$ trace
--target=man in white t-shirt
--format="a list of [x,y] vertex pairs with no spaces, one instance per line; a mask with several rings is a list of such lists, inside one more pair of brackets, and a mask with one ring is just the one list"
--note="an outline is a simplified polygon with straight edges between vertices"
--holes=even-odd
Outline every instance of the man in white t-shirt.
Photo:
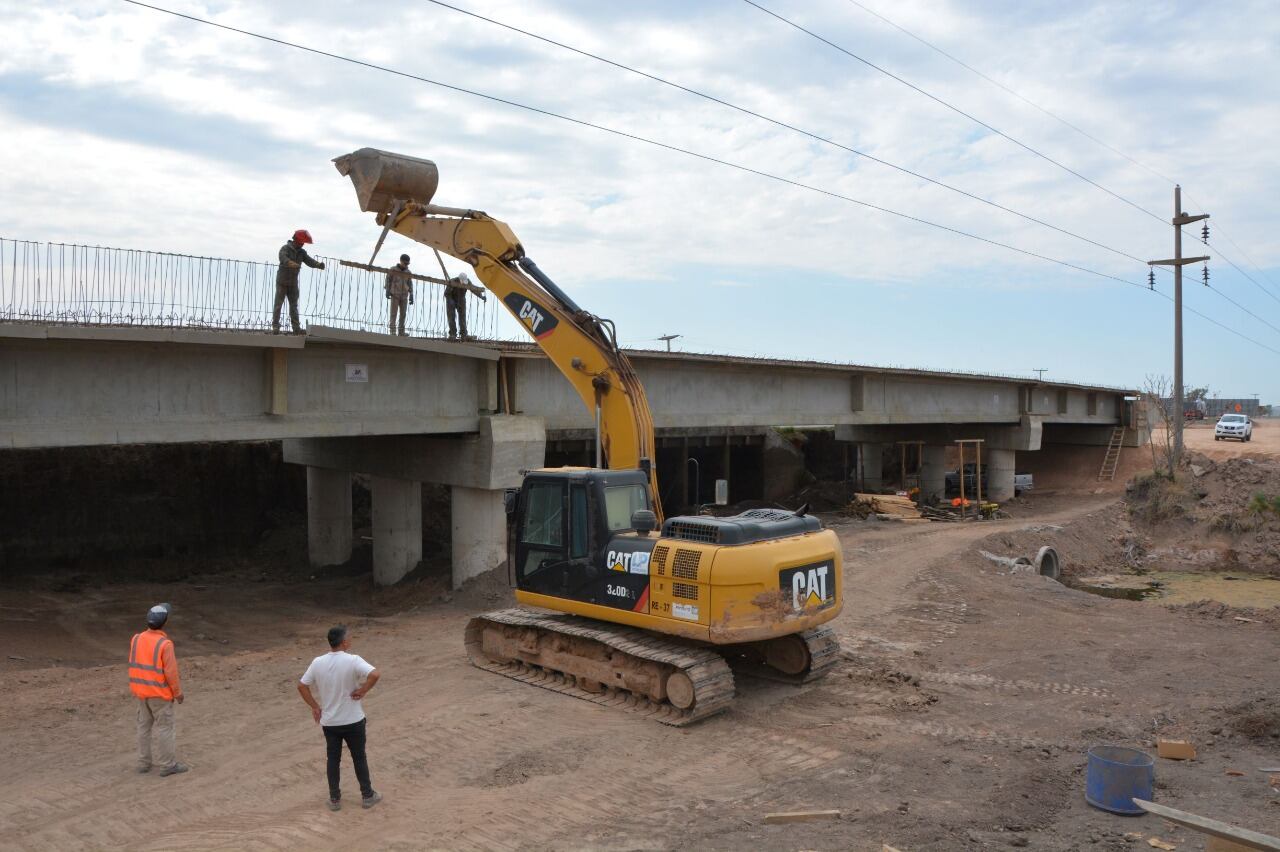
[[331,651],[314,659],[300,680],[298,690],[303,699],[311,708],[315,722],[323,727],[327,748],[327,770],[330,810],[337,811],[341,808],[340,771],[342,747],[344,741],[350,752],[362,795],[362,807],[369,808],[381,801],[382,795],[372,789],[366,756],[366,720],[361,701],[381,677],[376,668],[357,655],[348,653],[351,644],[347,627],[340,625],[329,629],[327,638]]

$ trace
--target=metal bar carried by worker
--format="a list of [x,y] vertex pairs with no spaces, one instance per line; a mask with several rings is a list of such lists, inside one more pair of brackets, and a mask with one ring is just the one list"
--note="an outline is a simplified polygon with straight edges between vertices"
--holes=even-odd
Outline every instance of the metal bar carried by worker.
[[[456,278],[445,279],[412,273],[398,273],[415,280],[439,284],[449,287],[468,290],[483,301],[487,301],[485,289],[477,285],[464,283]],[[367,264],[345,260],[341,260],[340,265],[348,267],[386,274],[390,272],[390,268],[379,267]]]

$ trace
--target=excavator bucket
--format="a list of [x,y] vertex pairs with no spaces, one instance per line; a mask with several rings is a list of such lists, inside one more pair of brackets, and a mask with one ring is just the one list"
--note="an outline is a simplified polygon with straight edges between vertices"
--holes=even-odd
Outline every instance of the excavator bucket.
[[339,173],[350,178],[355,188],[362,211],[380,213],[389,212],[397,200],[429,204],[438,187],[439,175],[436,164],[429,160],[392,153],[366,147],[333,160]]

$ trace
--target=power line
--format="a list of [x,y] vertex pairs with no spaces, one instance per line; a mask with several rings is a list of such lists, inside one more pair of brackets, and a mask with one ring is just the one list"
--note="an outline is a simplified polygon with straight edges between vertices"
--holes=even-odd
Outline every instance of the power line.
[[[383,72],[576,124],[693,157],[872,209],[1052,263],[1145,290],[1140,284],[1118,277],[946,226],[776,175],[672,145],[517,102],[357,59],[238,28],[135,0],[121,0],[131,5],[268,42]],[[1188,306],[1188,311],[1232,334],[1278,355],[1280,351],[1258,341]],[[1154,291],[1162,298],[1172,301],[1165,293]]]
[[1004,132],[973,115],[899,76],[852,52],[838,44],[763,6],[753,0],[742,1],[785,24],[825,44],[876,71],[891,78],[944,107],[964,117],[1089,184],[1133,208],[1163,223],[1164,219],[1156,213],[1117,193],[1057,160]]
[[[1021,94],[901,25],[856,0],[847,0],[853,5],[901,32],[1003,91],[1036,109],[1098,145],[1170,184],[1176,185],[1177,181],[1091,134],[1072,122]],[[1214,226],[1261,276],[1266,277],[1262,270],[1226,232],[1221,226]],[[1261,284],[1255,280],[1218,247],[1212,246],[1220,257],[1260,288]],[[1184,193],[1195,206],[1201,206],[1188,193]],[[1263,288],[1274,299],[1280,301],[1272,292]]]
[[721,98],[605,57],[440,0],[426,0],[433,4],[599,62],[717,104],[860,157],[984,204],[1139,263],[1146,263],[1143,259],[1122,250],[1115,248],[963,189],[826,137]]
[[1141,285],[1123,278],[929,220],[799,181],[671,144],[519,102],[369,62],[284,40],[135,0],[120,0],[125,3],[268,42],[402,77],[607,133],[737,170],[900,218],[1085,273],[1144,289]]
[[1176,184],[1175,180],[1148,166],[1084,130],[1075,124],[1017,92],[904,27],[855,0],[847,1],[936,52],[993,85],[1036,109],[1104,148],[1171,184]]

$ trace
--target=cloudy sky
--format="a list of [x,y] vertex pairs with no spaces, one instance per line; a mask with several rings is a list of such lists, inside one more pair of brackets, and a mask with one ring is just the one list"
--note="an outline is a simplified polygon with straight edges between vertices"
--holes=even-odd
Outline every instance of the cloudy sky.
[[[1140,386],[1146,375],[1172,373],[1172,304],[1147,290],[1145,260],[1172,255],[1172,186],[1160,174],[1182,182],[1189,212],[1211,212],[1214,248],[1189,244],[1188,254],[1210,253],[1212,292],[1189,267],[1186,303],[1232,331],[1190,314],[1186,321],[1186,379],[1226,394],[1280,402],[1280,163],[1277,159],[1280,20],[1271,2],[1080,3],[946,0],[757,0],[765,7],[936,97],[926,96],[741,0],[602,2],[595,0],[459,0],[455,5],[702,91],[839,144],[832,145],[432,3],[156,0],[166,8],[607,126],[1115,276],[1128,284],[1051,263],[803,188],[440,87],[247,37],[114,0],[0,2],[0,133],[7,168],[0,170],[0,235],[269,261],[293,228],[307,227],[325,256],[366,258],[378,231],[329,160],[365,145],[431,158],[441,167],[440,203],[482,209],[512,224],[532,257],[585,307],[616,322],[624,343],[652,347],[659,334],[681,334],[681,349],[1018,374],[1045,367],[1049,378]],[[1143,165],[1114,153],[867,13],[873,9]],[[850,153],[851,147],[1076,234],[1070,236]],[[938,102],[942,100],[1104,187],[1100,189]],[[1156,289],[1171,295],[1171,275],[1160,272]],[[1237,272],[1217,253],[1220,246],[1254,281]]]

